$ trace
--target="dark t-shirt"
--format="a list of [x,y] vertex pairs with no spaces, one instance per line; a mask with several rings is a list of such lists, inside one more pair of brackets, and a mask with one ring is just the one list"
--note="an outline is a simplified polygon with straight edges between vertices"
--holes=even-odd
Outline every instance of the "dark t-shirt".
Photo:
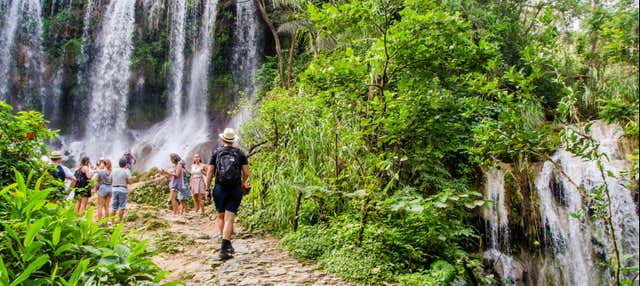
[[222,147],[217,148],[213,153],[210,159],[209,164],[214,166],[215,168],[217,162],[216,162],[218,155],[219,152],[225,148],[230,149],[234,149],[237,155],[239,161],[240,167],[241,169],[243,165],[248,165],[248,161],[247,157],[244,152],[240,149],[235,147],[226,146],[222,146]]

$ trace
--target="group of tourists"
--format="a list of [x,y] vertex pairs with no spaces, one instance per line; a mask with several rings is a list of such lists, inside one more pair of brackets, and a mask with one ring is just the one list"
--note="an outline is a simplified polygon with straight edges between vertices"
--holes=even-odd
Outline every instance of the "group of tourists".
[[[167,169],[161,169],[160,173],[169,178],[169,183],[171,206],[174,215],[183,215],[188,211],[186,203],[191,194],[194,199],[194,212],[205,216],[205,199],[210,195],[213,199],[216,212],[216,222],[222,239],[219,254],[219,259],[230,259],[235,251],[230,241],[233,230],[233,225],[243,196],[251,187],[247,180],[249,176],[248,159],[243,151],[233,146],[236,140],[234,129],[227,128],[219,136],[222,146],[213,151],[208,165],[204,165],[199,154],[194,154],[192,165],[188,168],[179,155],[174,153],[170,154],[171,168]],[[211,195],[209,192],[214,174],[215,178]]]
[[[53,178],[65,183],[65,189],[70,190],[67,199],[76,201],[74,210],[82,215],[88,207],[88,202],[93,193],[97,193],[97,221],[109,215],[109,206],[111,206],[111,215],[118,217],[118,222],[122,221],[128,193],[128,184],[131,184],[131,169],[136,160],[130,149],[119,159],[117,168],[113,168],[110,159],[100,158],[95,166],[91,164],[91,159],[87,156],[82,156],[78,167],[74,173],[62,164],[63,153],[59,151],[53,151],[50,160],[54,166],[51,174]],[[96,182],[91,186],[91,180]]]
[[[161,169],[160,173],[169,179],[171,208],[173,215],[186,215],[188,211],[187,204],[188,199],[193,196],[194,213],[205,216],[205,200],[210,197],[213,199],[216,213],[216,223],[222,239],[219,254],[219,259],[228,259],[233,257],[234,249],[231,243],[231,236],[233,232],[233,226],[243,195],[247,193],[251,187],[247,180],[249,176],[248,160],[246,154],[241,150],[233,146],[237,139],[234,130],[227,127],[218,137],[222,146],[214,150],[208,164],[204,164],[199,154],[194,154],[192,164],[187,168],[186,164],[178,154],[172,153],[169,157],[171,164],[170,169]],[[66,182],[71,191],[67,199],[76,199],[75,211],[79,213],[86,211],[89,199],[93,193],[97,193],[97,220],[109,216],[109,206],[111,206],[111,216],[115,219],[117,214],[118,222],[122,221],[128,193],[128,186],[131,182],[131,170],[137,159],[129,149],[118,161],[118,168],[113,168],[110,159],[100,158],[94,168],[91,163],[90,158],[85,156],[81,158],[78,168],[73,172],[62,165],[62,153],[58,151],[53,151],[50,158],[54,167],[52,171],[52,176],[61,181]],[[94,180],[93,188],[90,187],[90,180]]]

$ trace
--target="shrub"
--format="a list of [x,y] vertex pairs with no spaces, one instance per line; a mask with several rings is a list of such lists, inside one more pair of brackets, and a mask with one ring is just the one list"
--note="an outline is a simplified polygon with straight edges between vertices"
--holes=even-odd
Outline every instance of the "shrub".
[[148,182],[131,193],[130,198],[134,203],[150,205],[163,208],[169,206],[169,191],[168,186],[164,180],[154,181]]
[[332,248],[336,240],[330,235],[336,230],[327,230],[326,228],[319,226],[302,226],[295,232],[293,232],[283,237],[281,241],[282,245],[288,250],[290,254],[296,257],[308,259],[317,259]]
[[96,284],[107,285],[157,285],[164,276],[159,267],[150,259],[153,254],[147,250],[147,243],[122,234],[122,224],[112,228],[101,228],[93,221],[91,208],[83,218],[79,216],[64,204],[52,204],[46,199],[52,189],[40,189],[42,178],[33,183],[28,181],[19,172],[15,172],[16,182],[9,185],[0,191],[0,285],[92,285]]
[[32,170],[42,170],[42,165],[41,156],[45,155],[47,151],[45,142],[55,135],[47,129],[46,124],[47,122],[41,113],[34,111],[20,111],[14,114],[11,106],[1,101],[0,102],[0,186],[5,186],[14,181],[14,168],[25,175]]

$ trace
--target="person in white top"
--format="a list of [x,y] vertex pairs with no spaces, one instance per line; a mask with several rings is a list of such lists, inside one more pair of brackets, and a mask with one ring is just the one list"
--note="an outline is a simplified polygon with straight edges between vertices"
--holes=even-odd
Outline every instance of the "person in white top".
[[191,166],[191,175],[189,187],[190,191],[194,198],[194,211],[197,215],[199,209],[203,217],[205,214],[204,201],[204,197],[206,193],[206,188],[204,178],[205,173],[206,175],[206,165],[202,164],[202,160],[199,154],[195,154],[193,158],[193,162]]

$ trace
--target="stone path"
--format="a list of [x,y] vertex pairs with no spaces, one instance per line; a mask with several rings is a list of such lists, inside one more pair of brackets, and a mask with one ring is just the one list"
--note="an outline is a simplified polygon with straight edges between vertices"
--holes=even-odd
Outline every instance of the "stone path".
[[236,252],[233,259],[221,261],[216,257],[220,244],[220,239],[215,228],[215,223],[207,217],[203,218],[195,216],[186,218],[173,216],[168,211],[146,206],[138,206],[131,204],[125,218],[127,228],[141,230],[140,236],[148,240],[158,254],[153,260],[163,269],[171,272],[166,276],[166,281],[181,280],[190,285],[353,285],[323,272],[316,264],[301,262],[287,255],[278,245],[278,240],[272,237],[255,236],[242,230],[238,225],[236,229],[236,234],[232,240]]

